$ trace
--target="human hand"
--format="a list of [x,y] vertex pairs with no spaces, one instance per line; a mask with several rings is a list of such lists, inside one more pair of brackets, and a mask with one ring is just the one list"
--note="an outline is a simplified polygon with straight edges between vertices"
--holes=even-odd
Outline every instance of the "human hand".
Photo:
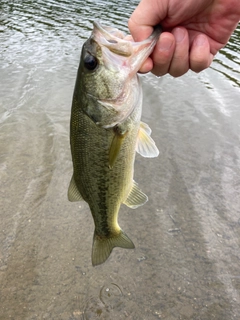
[[152,54],[145,62],[139,71],[145,73],[150,71],[157,76],[163,75],[168,73],[175,77],[183,75],[190,69],[196,72],[200,72],[210,66],[214,56],[221,48],[225,46],[240,19],[240,0],[187,0],[183,1],[175,0],[142,0],[131,16],[128,23],[130,31],[135,41],[142,41],[152,33],[154,25],[161,24],[164,31],[160,36]]

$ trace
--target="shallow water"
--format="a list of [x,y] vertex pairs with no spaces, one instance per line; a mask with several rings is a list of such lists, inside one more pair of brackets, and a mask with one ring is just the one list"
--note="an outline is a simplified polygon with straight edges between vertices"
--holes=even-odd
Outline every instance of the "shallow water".
[[88,206],[84,203],[69,203],[66,194],[72,170],[69,142],[69,122],[72,96],[80,54],[81,46],[90,33],[93,20],[98,19],[127,32],[127,20],[138,2],[112,1],[11,1],[1,0],[0,51],[1,80],[0,89],[0,197],[0,319],[32,320],[39,319],[73,320],[104,319],[194,319],[198,320],[221,319],[238,319],[240,312],[240,182],[240,56],[239,52],[240,27],[236,30],[229,43],[216,57],[211,68],[197,75],[191,72],[178,79],[167,76],[158,79],[151,75],[143,76],[144,100],[143,120],[149,124],[153,131],[152,135],[160,151],[158,159],[144,159],[137,155],[135,167],[135,178],[149,198],[150,202],[134,211],[122,205],[119,216],[120,224],[137,246],[135,250],[115,249],[106,263],[94,269],[91,265],[91,247],[94,226]]

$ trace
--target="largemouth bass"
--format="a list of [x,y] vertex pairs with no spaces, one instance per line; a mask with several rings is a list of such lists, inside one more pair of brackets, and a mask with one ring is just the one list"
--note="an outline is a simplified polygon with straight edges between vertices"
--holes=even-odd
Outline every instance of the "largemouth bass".
[[156,157],[159,152],[154,142],[150,136],[151,130],[148,125],[140,121],[142,106],[142,91],[137,72],[144,61],[152,52],[160,33],[160,27],[156,28],[149,38],[141,42],[135,42],[128,40],[122,32],[114,28],[103,26],[94,21],[94,26],[91,36],[83,45],[80,62],[73,96],[70,127],[70,139],[73,167],[73,173],[68,192],[68,200],[73,201],[83,200],[88,203],[95,223],[92,252],[92,262],[94,266],[103,263],[110,255],[114,247],[134,248],[134,244],[118,224],[118,212],[122,203],[131,208],[136,208],[144,204],[148,199],[133,180],[134,163],[136,151],[145,157]]

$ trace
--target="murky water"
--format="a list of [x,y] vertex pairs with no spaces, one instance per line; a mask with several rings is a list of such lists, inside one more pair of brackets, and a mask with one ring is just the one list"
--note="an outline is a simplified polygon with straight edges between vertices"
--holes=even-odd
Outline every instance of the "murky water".
[[39,319],[71,320],[108,319],[147,319],[194,319],[199,320],[220,319],[239,319],[240,309],[240,83],[240,27],[235,32],[226,48],[217,55],[212,67],[198,75],[191,73],[177,79],[168,76],[158,79],[151,75],[143,76],[144,94],[143,120],[149,124],[153,131],[153,137],[160,151],[158,159],[145,159],[137,156],[135,167],[135,177],[142,189],[149,197],[150,202],[134,211],[122,205],[119,216],[120,224],[137,246],[135,250],[127,250],[116,248],[107,263],[95,268],[91,267],[91,245],[94,226],[88,206],[84,203],[69,203],[66,194],[72,171],[69,143],[69,121],[72,95],[83,41],[89,36],[93,20],[97,19],[127,32],[127,20],[138,1],[62,1],[17,1],[1,0],[0,51],[0,196],[0,319],[28,320]]

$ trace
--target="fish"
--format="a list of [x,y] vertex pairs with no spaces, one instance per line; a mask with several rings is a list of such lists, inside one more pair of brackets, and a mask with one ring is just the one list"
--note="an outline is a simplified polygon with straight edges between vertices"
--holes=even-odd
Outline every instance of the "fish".
[[95,225],[92,249],[92,266],[103,264],[110,255],[114,247],[133,249],[135,247],[132,241],[120,227],[118,223],[118,214],[122,203],[134,209],[146,203],[148,198],[141,190],[133,178],[135,156],[136,152],[145,157],[157,157],[159,153],[157,146],[151,137],[151,130],[147,124],[141,121],[142,105],[142,87],[137,73],[143,63],[153,50],[161,31],[161,27],[156,27],[150,37],[140,42],[135,42],[117,28],[102,25],[99,21],[94,21],[91,35],[83,45],[73,94],[70,124],[70,140],[73,168],[73,173],[68,190],[68,200],[72,202],[83,200],[88,203]]

